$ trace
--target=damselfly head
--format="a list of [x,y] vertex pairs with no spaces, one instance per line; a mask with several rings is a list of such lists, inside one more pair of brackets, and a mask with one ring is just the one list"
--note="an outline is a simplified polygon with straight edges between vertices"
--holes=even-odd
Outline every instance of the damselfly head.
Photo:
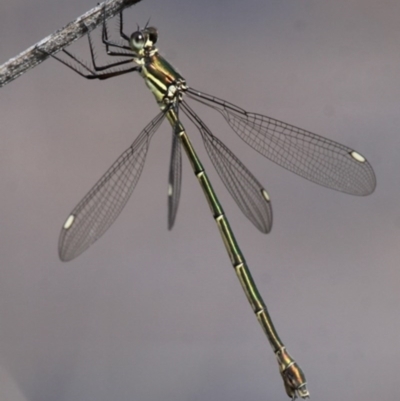
[[137,55],[141,56],[145,56],[146,52],[148,52],[154,49],[154,46],[157,41],[158,37],[158,33],[156,28],[152,27],[145,27],[144,29],[133,32],[129,40],[129,43],[132,49]]

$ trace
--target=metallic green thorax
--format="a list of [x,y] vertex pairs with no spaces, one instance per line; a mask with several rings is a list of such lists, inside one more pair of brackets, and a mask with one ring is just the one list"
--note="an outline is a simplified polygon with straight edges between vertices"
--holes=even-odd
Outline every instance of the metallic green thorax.
[[167,103],[165,99],[172,99],[176,93],[176,89],[184,90],[186,86],[184,78],[157,52],[155,54],[147,58],[146,59],[141,71],[141,74],[144,79],[146,84],[155,96],[158,104],[162,105]]
[[283,379],[287,394],[292,398],[300,397],[305,399],[309,396],[304,375],[300,368],[286,350],[275,329],[265,304],[258,290],[242,253],[237,243],[227,218],[204,169],[179,118],[176,107],[172,107],[181,101],[187,88],[184,78],[162,57],[149,39],[145,30],[141,31],[148,44],[143,47],[134,61],[141,66],[141,74],[147,85],[154,95],[161,109],[165,111],[174,133],[179,138],[191,164],[194,172],[203,190],[235,271],[251,306],[272,347],[277,358],[281,375]]

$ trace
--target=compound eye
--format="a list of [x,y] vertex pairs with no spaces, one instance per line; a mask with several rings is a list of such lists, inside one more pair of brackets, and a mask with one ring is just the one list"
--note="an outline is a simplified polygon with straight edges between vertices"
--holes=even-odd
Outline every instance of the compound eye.
[[142,50],[145,44],[145,38],[142,32],[138,31],[137,31],[133,33],[130,38],[130,43],[133,49],[136,50]]

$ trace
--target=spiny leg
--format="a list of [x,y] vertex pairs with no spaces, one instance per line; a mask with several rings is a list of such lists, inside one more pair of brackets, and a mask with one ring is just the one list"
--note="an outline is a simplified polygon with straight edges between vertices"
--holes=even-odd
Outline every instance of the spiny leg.
[[[105,8],[103,12],[104,13],[103,22],[102,37],[102,41],[106,48],[107,54],[111,56],[123,56],[128,57],[133,55],[132,50],[129,46],[123,45],[113,42],[109,40],[108,31],[107,25],[105,17]],[[124,40],[129,41],[129,37],[123,32],[123,23],[122,10],[119,15],[119,19],[120,23],[119,29],[120,35]],[[114,52],[109,49],[109,47],[114,47],[130,51],[130,53],[118,52]]]
[[[91,69],[71,53],[64,49],[62,51],[83,68],[90,73],[86,74],[79,69],[73,65],[58,57],[52,54],[49,54],[40,49],[38,50],[48,55],[49,55],[63,64],[84,78],[89,79],[98,79],[103,80],[135,71],[140,71],[140,66],[135,66],[131,68],[124,70],[116,71],[105,73],[98,74],[96,71]],[[114,67],[117,65],[126,64],[127,62],[131,62],[131,60],[124,60],[123,62],[115,63],[112,65],[108,66],[108,68]]]
[[[65,49],[61,50],[71,59],[81,67],[85,70],[89,72],[89,74],[83,73],[80,69],[60,58],[56,56],[51,54],[51,56],[86,79],[98,79],[103,80],[128,73],[135,71],[139,71],[141,67],[137,66],[129,68],[125,70],[113,71],[108,72],[99,74],[98,71],[103,71],[123,65],[127,64],[132,62],[132,55],[122,54],[122,55],[131,57],[129,60],[122,60],[112,63],[106,65],[100,66],[96,64],[94,50],[92,41],[90,33],[88,33],[88,39],[91,58],[93,68],[89,68],[85,63],[80,60],[74,55]],[[109,55],[114,56],[120,56],[121,54],[114,52],[108,52]],[[44,50],[38,49],[42,52]],[[107,51],[107,44],[106,49]]]
[[120,30],[120,35],[123,39],[128,40],[129,40],[129,38],[123,31],[123,10],[121,10],[119,14]]
[[[91,37],[89,33],[88,34],[88,39],[91,57],[93,67],[95,72],[99,71],[103,71],[105,70],[132,62],[132,58],[131,54],[129,60],[123,60],[112,63],[102,66],[100,66],[96,65],[95,58],[94,49]],[[116,56],[120,55],[115,53],[113,54],[108,54],[112,56],[118,55]]]

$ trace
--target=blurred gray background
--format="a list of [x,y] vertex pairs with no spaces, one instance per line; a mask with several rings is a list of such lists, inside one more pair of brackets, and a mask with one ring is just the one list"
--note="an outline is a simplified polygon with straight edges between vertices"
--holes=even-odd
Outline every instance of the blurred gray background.
[[[274,356],[242,292],[200,188],[184,157],[183,192],[175,229],[167,231],[167,180],[171,132],[166,122],[153,139],[140,182],[120,218],[100,240],[77,259],[67,264],[58,261],[57,248],[59,230],[72,209],[157,112],[157,105],[137,73],[102,82],[84,80],[54,60],[49,60],[0,90],[0,400],[121,401],[286,400]],[[378,185],[375,193],[367,198],[354,197],[319,187],[269,162],[242,142],[219,115],[196,108],[214,132],[244,161],[270,193],[274,210],[274,228],[269,236],[261,235],[241,213],[212,168],[196,130],[187,126],[208,170],[281,337],[305,371],[313,400],[393,400],[398,392],[400,349],[399,293],[400,221],[400,2],[393,0],[338,0],[325,2],[310,0],[184,1],[145,0],[125,12],[128,33],[149,20],[160,30],[159,48],[194,87],[228,100],[251,111],[260,112],[342,142],[366,156],[375,169]],[[0,16],[0,64],[95,6],[96,1],[2,0]],[[86,37],[69,48],[85,60],[89,57]],[[116,19],[110,26],[116,35]]]

